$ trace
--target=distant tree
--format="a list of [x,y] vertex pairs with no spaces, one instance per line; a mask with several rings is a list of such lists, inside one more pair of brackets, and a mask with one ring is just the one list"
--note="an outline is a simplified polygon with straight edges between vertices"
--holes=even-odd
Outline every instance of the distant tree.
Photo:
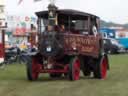
[[103,20],[100,21],[100,26],[101,28],[106,27],[119,27],[119,26],[124,28],[127,29],[128,29],[128,24],[120,24],[111,22],[107,22]]

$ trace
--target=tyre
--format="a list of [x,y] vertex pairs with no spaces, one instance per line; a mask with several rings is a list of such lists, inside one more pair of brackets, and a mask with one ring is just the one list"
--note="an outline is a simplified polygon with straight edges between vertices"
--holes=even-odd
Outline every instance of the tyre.
[[100,56],[102,57],[98,57],[100,58],[96,60],[96,65],[94,69],[94,78],[103,79],[105,79],[107,75],[108,64],[108,60],[106,56]]
[[40,67],[40,63],[39,65],[36,59],[37,58],[32,57],[31,56],[28,60],[27,65],[27,76],[28,80],[33,81],[38,79]]
[[80,78],[80,62],[79,58],[75,57],[74,57],[72,58],[71,58],[69,66],[69,71],[68,76],[69,74],[69,80],[74,80],[72,81],[77,80]]

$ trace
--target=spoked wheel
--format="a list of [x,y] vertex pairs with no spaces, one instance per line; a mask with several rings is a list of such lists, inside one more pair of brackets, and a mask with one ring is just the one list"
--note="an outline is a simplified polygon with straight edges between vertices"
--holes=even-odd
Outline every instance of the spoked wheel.
[[101,79],[105,79],[107,75],[108,64],[108,60],[106,56],[102,56],[98,61],[96,65],[96,67],[94,71],[94,77],[97,78]]
[[39,65],[36,59],[36,58],[29,57],[31,58],[28,60],[27,67],[27,74],[28,80],[32,80],[30,81],[37,80],[38,79],[40,67],[40,63]]
[[69,66],[69,79],[72,80],[78,80],[80,77],[80,62],[79,58],[73,57],[75,58],[72,58],[70,63]]

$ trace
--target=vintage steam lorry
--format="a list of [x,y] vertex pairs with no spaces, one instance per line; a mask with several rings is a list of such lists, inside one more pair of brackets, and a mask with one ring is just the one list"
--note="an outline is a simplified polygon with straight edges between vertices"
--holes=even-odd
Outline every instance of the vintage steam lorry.
[[37,32],[38,37],[37,44],[38,50],[33,52],[32,51],[30,55],[29,53],[29,59],[27,65],[27,76],[28,80],[37,80],[40,73],[48,73],[51,78],[54,78],[64,76],[68,78],[70,80],[78,80],[80,77],[80,70],[83,70],[82,71],[85,76],[89,76],[93,73],[94,78],[105,79],[107,74],[107,70],[109,69],[108,58],[107,54],[104,53],[102,38],[99,32],[100,23],[100,19],[97,16],[90,14],[74,10],[66,9],[61,10],[57,8],[54,4],[49,4],[48,9],[49,10],[45,11],[37,12],[36,14],[38,18],[38,34]]

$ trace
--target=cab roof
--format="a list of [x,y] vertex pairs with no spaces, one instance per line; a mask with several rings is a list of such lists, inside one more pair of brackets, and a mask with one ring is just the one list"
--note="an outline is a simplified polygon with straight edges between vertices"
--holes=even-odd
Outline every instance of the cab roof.
[[[90,16],[91,17],[100,18],[98,16],[91,14],[83,12],[77,10],[67,9],[60,9],[56,11],[58,12],[57,13],[60,15],[72,16],[76,16],[89,17]],[[38,17],[42,17],[47,18],[48,16],[48,11],[39,11],[41,12],[36,12],[36,14]]]

